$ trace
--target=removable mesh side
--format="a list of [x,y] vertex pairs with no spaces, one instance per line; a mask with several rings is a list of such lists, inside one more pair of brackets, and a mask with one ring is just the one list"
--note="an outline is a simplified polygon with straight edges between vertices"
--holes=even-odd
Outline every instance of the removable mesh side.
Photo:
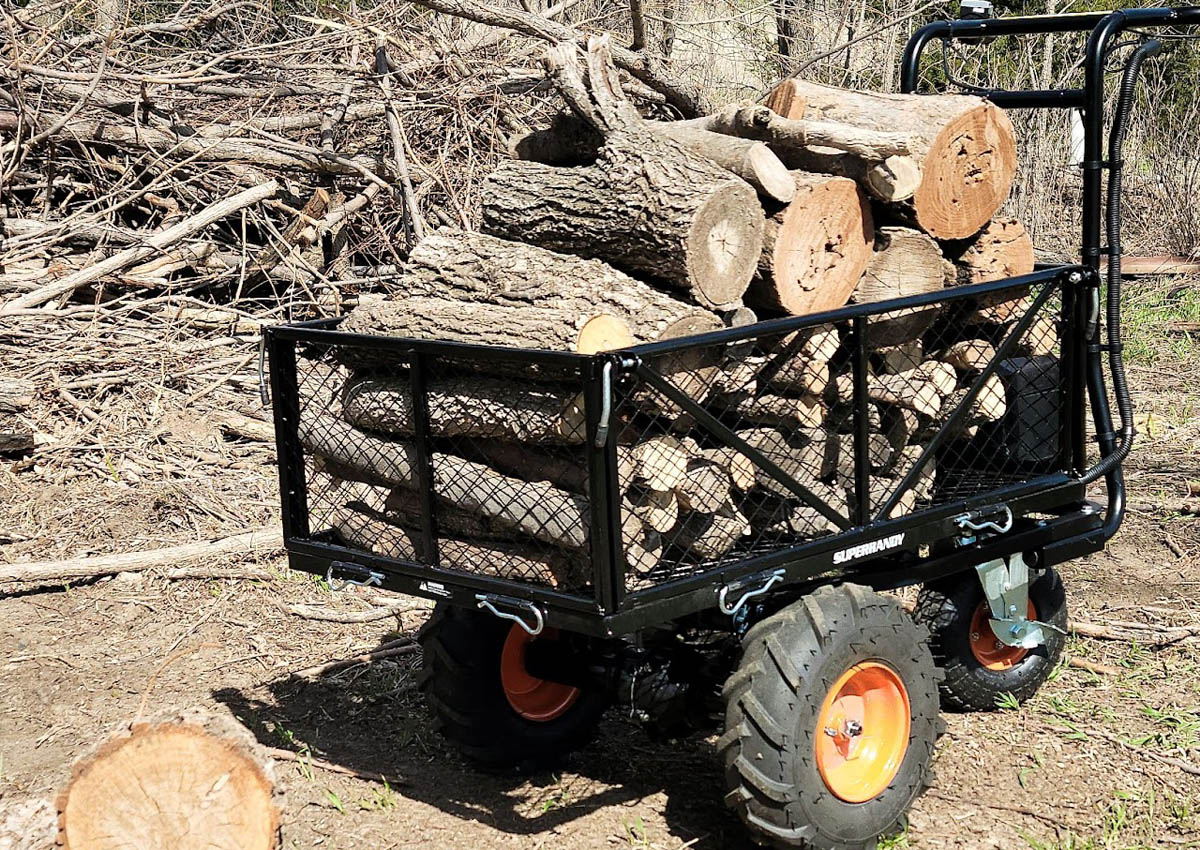
[[[629,379],[619,388],[618,419],[621,424],[618,481],[622,504],[622,537],[626,590],[636,591],[733,565],[751,556],[774,553],[855,527],[860,508],[873,521],[903,517],[933,506],[979,496],[1062,468],[1061,421],[1063,394],[1059,369],[1059,315],[1061,303],[1053,283],[1052,290],[1035,311],[1032,306],[1041,288],[1016,287],[971,300],[960,299],[866,316],[864,338],[856,338],[852,320],[657,356],[644,364],[717,421],[717,428],[657,390],[649,380]],[[858,492],[855,470],[855,442],[860,410],[853,375],[858,357],[865,359],[866,456],[869,468],[867,492]]]
[[[584,383],[576,367],[536,365],[494,356],[457,356],[423,353],[415,375],[410,355],[374,350],[366,345],[300,346],[297,369],[300,403],[299,434],[305,457],[310,529],[338,544],[404,562],[529,583],[587,597],[593,594]],[[421,419],[428,421],[422,438]]]

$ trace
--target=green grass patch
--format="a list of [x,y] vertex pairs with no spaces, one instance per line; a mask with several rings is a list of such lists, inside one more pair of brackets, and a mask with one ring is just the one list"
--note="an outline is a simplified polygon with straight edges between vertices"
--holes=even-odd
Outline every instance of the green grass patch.
[[1187,285],[1179,278],[1169,278],[1164,280],[1126,281],[1123,288],[1122,327],[1126,360],[1132,364],[1153,365],[1163,360],[1187,359],[1200,355],[1200,332],[1182,332],[1170,329],[1173,322],[1200,322],[1200,285]]

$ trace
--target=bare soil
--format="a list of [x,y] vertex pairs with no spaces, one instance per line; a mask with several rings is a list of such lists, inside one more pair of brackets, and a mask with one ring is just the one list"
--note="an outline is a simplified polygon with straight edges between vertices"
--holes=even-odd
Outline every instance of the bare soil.
[[[415,685],[418,654],[358,666],[319,681],[296,679],[291,672],[416,632],[424,611],[359,626],[305,620],[286,610],[297,601],[362,611],[376,594],[330,591],[312,577],[287,571],[284,559],[275,555],[262,563],[278,577],[270,580],[169,580],[155,573],[48,588],[7,588],[0,596],[0,807],[61,788],[73,762],[110,731],[131,720],[145,695],[148,713],[189,705],[229,710],[267,744],[318,756],[330,762],[393,777],[393,782],[359,780],[297,762],[279,766],[287,796],[283,846],[335,848],[685,848],[730,850],[751,846],[739,822],[724,806],[712,735],[677,741],[653,741],[635,723],[612,712],[595,742],[569,759],[563,773],[527,777],[483,775],[466,764],[432,731],[430,716]],[[1017,710],[947,715],[948,731],[938,747],[936,785],[916,803],[907,832],[884,839],[884,848],[1200,848],[1200,779],[1178,765],[1200,765],[1200,658],[1197,639],[1160,646],[1072,637],[1069,655],[1120,668],[1121,673],[1100,675],[1064,665],[1031,703]],[[123,475],[119,445],[95,472],[48,485],[28,461],[0,467],[0,562],[145,548],[230,533],[276,520],[271,451],[228,442],[219,451],[237,465],[178,466],[159,476],[142,461],[137,482]],[[1178,502],[1200,472],[1200,364],[1167,351],[1133,369],[1142,437],[1128,468],[1134,511],[1108,551],[1063,567],[1074,620],[1200,626],[1200,519],[1154,508]],[[172,419],[169,402],[153,415],[173,424],[155,437],[164,457],[174,454],[172,440],[213,440],[215,432],[201,421],[199,437]]]

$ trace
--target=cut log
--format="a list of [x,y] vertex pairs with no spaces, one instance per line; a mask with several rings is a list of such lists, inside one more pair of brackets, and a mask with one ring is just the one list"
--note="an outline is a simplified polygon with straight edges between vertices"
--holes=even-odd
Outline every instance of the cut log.
[[937,355],[937,359],[963,372],[970,372],[982,370],[995,358],[995,349],[988,341],[980,339],[965,339],[954,343]]
[[1016,218],[998,217],[991,221],[972,239],[957,243],[950,243],[945,246],[947,255],[951,258],[955,266],[955,281],[959,286],[994,281],[1032,273],[1035,261],[1033,243],[1025,228]]
[[[586,501],[543,482],[530,482],[502,475],[489,467],[448,454],[435,452],[430,459],[434,489],[439,501],[509,524],[513,529],[536,539],[574,550],[586,549],[590,524]],[[334,460],[382,483],[412,488],[417,485],[413,448],[406,442],[381,438],[359,430],[331,416],[301,418],[298,431],[301,443],[310,452]]]
[[[586,496],[588,492],[588,477],[586,456],[581,453],[558,453],[518,444],[494,440],[472,439],[455,445],[456,453],[468,460],[473,460],[491,467],[504,474],[530,481],[544,481],[568,492]],[[631,465],[628,448],[619,445],[617,452],[620,481],[627,478]]]
[[935,416],[941,408],[943,396],[934,384],[914,374],[915,369],[901,374],[868,377],[868,396],[874,401],[900,406],[926,416]]
[[822,424],[825,411],[819,399],[811,396],[797,397],[785,396],[768,393],[756,396],[737,394],[730,396],[717,396],[711,403],[740,418],[742,422],[777,427],[789,430],[818,427]]
[[[878,229],[874,254],[854,292],[853,299],[856,303],[867,303],[939,291],[945,286],[946,265],[937,244],[926,235],[908,228],[886,227]],[[867,341],[872,348],[895,346],[920,337],[936,319],[941,309],[939,304],[924,307],[901,309],[870,318]]]
[[736,449],[728,447],[701,450],[702,455],[707,459],[718,464],[728,472],[732,483],[735,488],[742,491],[747,491],[755,485],[757,474],[754,463],[746,456]]
[[815,119],[849,125],[863,130],[901,134],[909,139],[909,154],[919,163],[922,179],[910,202],[912,216],[921,229],[939,239],[965,239],[980,230],[1007,198],[1017,166],[1014,129],[1002,109],[978,97],[958,94],[944,95],[887,94],[847,90],[796,79],[796,92],[806,100],[806,120]]
[[917,338],[903,343],[878,349],[872,352],[873,360],[879,371],[885,374],[894,374],[914,368],[924,362],[924,347],[921,339]]
[[685,550],[696,557],[706,560],[719,559],[735,547],[740,539],[750,534],[752,530],[745,516],[730,506],[726,511],[715,513],[683,512],[677,525],[663,536],[668,545]]
[[[991,375],[984,383],[976,397],[971,403],[965,416],[959,422],[955,433],[960,433],[973,426],[1000,420],[1005,414],[1007,409],[1006,392],[1002,381],[997,375]],[[935,423],[945,422],[965,401],[968,391],[967,387],[948,395],[935,419]]]
[[796,199],[766,220],[762,251],[757,272],[745,297],[754,305],[800,315],[841,307],[846,303],[871,259],[874,234],[869,203],[854,182],[847,179],[792,171],[796,189]]
[[[837,121],[813,120],[807,106],[804,119],[786,119],[762,105],[733,105],[713,115],[678,123],[719,133],[767,142],[774,149],[786,151],[816,147],[844,151],[867,161],[878,162],[892,156],[906,156],[911,154],[915,142],[907,133],[882,130],[862,124]],[[797,86],[808,85],[797,81]]]
[[[413,530],[419,540],[425,512],[416,491],[403,487],[388,488],[374,488],[376,492],[370,495],[361,492],[343,500],[343,505],[351,505],[360,510],[364,507],[393,525]],[[436,528],[439,536],[471,541],[493,541],[514,542],[519,535],[512,530],[511,524],[499,521],[446,504],[436,504],[435,509]],[[383,501],[379,502],[379,491],[383,492]]]
[[199,850],[217,847],[233,850],[271,850],[278,846],[279,810],[272,763],[248,731],[229,717],[191,710],[163,722],[133,724],[130,730],[116,733],[76,766],[70,781],[58,799],[59,842],[66,850],[92,848],[172,848],[176,850]]
[[485,232],[531,243],[560,252],[604,259],[616,267],[650,276],[689,293],[698,304],[715,309],[738,306],[761,253],[763,223],[756,194],[749,185],[712,162],[651,133],[622,94],[604,38],[589,39],[587,89],[573,42],[552,47],[546,59],[554,80],[574,112],[597,129],[605,140],[593,165],[566,168],[515,160],[502,163],[484,182],[481,194],[482,228]]
[[502,239],[443,228],[420,242],[414,249],[405,268],[405,291],[410,298],[364,304],[353,311],[340,328],[353,333],[450,339],[532,348],[555,348],[586,353],[721,327],[720,319],[709,311],[682,303],[598,261],[581,259]]
[[661,562],[664,544],[662,535],[647,525],[626,505],[623,515],[622,530],[623,553],[627,571],[636,574],[644,574],[649,572]]
[[34,445],[33,431],[24,418],[33,400],[34,388],[32,382],[21,379],[0,378],[0,452],[17,452],[32,449]]
[[1015,344],[1014,353],[1025,356],[1038,356],[1054,354],[1059,342],[1059,333],[1056,319],[1049,315],[1041,315],[1034,319],[1025,333]]
[[682,509],[703,513],[714,513],[730,501],[732,486],[731,476],[724,467],[703,457],[694,457],[689,460],[683,479],[676,485],[674,492]]
[[633,475],[635,481],[650,489],[664,492],[674,490],[680,483],[686,473],[690,454],[678,438],[662,435],[652,437],[632,447]]
[[[663,122],[647,121],[641,127],[659,138],[671,140],[693,153],[712,161],[750,184],[765,199],[779,203],[788,203],[795,194],[794,184],[787,174],[787,169],[775,154],[762,142],[717,133],[683,122]],[[605,139],[593,126],[576,116],[560,114],[555,116],[550,127],[521,135],[510,142],[510,152],[515,158],[556,166],[577,166],[594,164]]]
[[949,364],[931,360],[922,363],[910,370],[898,373],[911,379],[927,381],[933,384],[940,396],[947,396],[955,391],[957,385],[957,374],[954,368]]
[[[798,483],[810,489],[817,483],[825,465],[827,437],[825,429],[817,428],[794,432],[790,439],[775,429],[766,428],[739,431],[738,435],[781,469],[783,473]],[[764,469],[760,468],[755,471],[757,487],[783,497],[794,497],[794,492]]]
[[[579,587],[583,579],[577,575],[577,559],[555,551],[549,552],[539,550],[533,545],[523,547],[497,542],[466,541],[442,536],[438,541],[438,553],[442,565],[467,572],[509,579],[532,581],[556,587]],[[424,546],[421,531],[402,528],[387,521],[386,517],[369,511],[364,505],[350,505],[337,508],[333,514],[333,527],[347,545],[387,557],[410,562],[426,562],[430,557]]]
[[[426,392],[430,434],[441,437],[479,437],[533,444],[580,444],[586,439],[586,423],[582,395],[527,385],[519,387],[504,379],[480,377],[454,377],[430,382]],[[407,378],[380,378],[368,376],[354,376],[345,385],[342,396],[343,417],[355,427],[405,436],[415,434],[412,386]]]
[[645,526],[654,531],[665,532],[675,525],[678,519],[680,505],[675,491],[660,491],[635,486],[628,491],[627,496],[630,511],[640,519]]

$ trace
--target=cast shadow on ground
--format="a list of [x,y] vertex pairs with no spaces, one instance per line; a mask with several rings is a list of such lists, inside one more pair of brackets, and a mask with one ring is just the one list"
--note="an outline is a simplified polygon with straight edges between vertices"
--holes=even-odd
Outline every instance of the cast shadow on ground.
[[664,818],[672,835],[696,850],[736,850],[753,847],[737,817],[724,805],[722,773],[709,738],[700,733],[676,742],[654,741],[633,722],[610,710],[591,745],[569,756],[560,771],[527,775],[483,773],[464,760],[433,730],[433,719],[416,687],[414,664],[377,664],[313,682],[288,676],[266,683],[270,698],[258,698],[235,688],[213,692],[264,744],[295,749],[306,746],[320,758],[365,772],[404,777],[406,784],[394,790],[402,796],[429,804],[457,817],[482,822],[509,834],[531,835],[569,826],[571,821],[603,807],[626,807],[628,815],[620,819],[631,845],[645,837],[638,802],[661,792],[665,797]]

